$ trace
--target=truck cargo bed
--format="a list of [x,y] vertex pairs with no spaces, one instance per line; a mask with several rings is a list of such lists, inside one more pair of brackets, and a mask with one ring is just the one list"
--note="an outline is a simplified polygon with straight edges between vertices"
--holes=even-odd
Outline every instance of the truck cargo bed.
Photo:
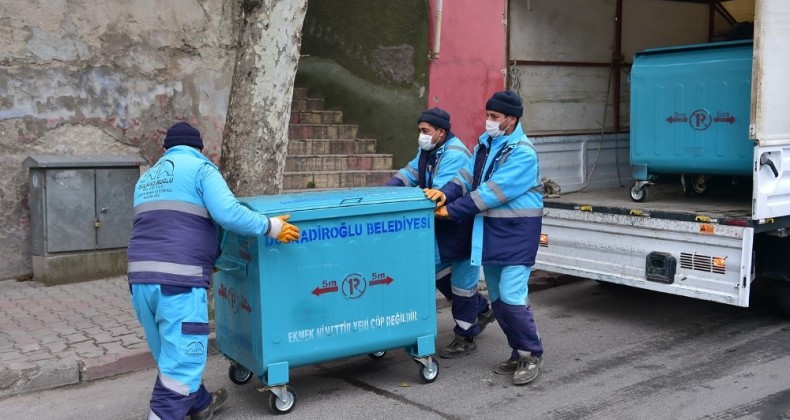
[[733,188],[712,190],[701,195],[686,196],[679,184],[656,184],[648,188],[648,199],[643,202],[636,202],[630,199],[628,186],[562,194],[557,198],[544,198],[544,207],[549,208],[572,209],[615,214],[620,214],[685,221],[710,221],[711,223],[736,224],[743,226],[752,226],[757,224],[751,220],[751,190],[743,188],[739,189]]

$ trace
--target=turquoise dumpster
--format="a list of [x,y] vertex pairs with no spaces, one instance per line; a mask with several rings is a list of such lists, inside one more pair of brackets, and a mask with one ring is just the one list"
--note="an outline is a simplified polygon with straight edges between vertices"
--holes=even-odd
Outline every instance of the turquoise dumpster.
[[290,368],[360,355],[381,358],[389,350],[403,348],[419,363],[419,379],[426,383],[435,381],[439,368],[433,357],[437,330],[434,275],[435,256],[433,203],[417,188],[372,187],[242,198],[241,202],[255,211],[270,216],[288,213],[302,232],[301,239],[287,245],[267,237],[248,237],[224,232],[221,255],[216,264],[218,270],[213,281],[216,341],[219,351],[231,361],[229,376],[234,383],[244,384],[255,374],[270,390],[268,407],[275,413],[285,413],[293,408],[296,398],[294,389],[288,385]]
[[636,54],[631,72],[630,149],[630,161],[635,182],[630,192],[633,201],[645,201],[648,186],[661,175],[679,175],[686,195],[703,194],[707,189],[707,182],[712,176],[751,177],[754,144],[749,138],[751,79],[753,48],[751,40],[680,46],[647,50]]

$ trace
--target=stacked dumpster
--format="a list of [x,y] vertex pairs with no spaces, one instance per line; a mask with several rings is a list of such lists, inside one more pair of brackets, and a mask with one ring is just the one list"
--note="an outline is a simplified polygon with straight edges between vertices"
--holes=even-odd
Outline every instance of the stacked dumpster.
[[636,201],[645,201],[648,186],[661,175],[679,175],[686,195],[705,193],[708,180],[713,176],[752,176],[753,144],[749,137],[752,57],[753,53],[752,40],[693,45],[647,50],[636,55],[631,72],[631,123],[630,158],[635,183],[631,190],[631,198]]

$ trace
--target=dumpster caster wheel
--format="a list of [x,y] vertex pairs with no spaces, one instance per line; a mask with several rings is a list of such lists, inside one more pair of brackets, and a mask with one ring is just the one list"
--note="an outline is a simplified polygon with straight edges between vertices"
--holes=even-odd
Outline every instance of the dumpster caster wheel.
[[703,175],[696,176],[690,175],[684,175],[681,177],[681,181],[685,195],[689,197],[695,195],[701,195],[706,193],[708,188],[707,181],[710,177]]
[[239,366],[231,364],[228,372],[229,378],[234,384],[241,385],[245,384],[250,381],[253,375],[251,371],[239,365]]
[[699,176],[695,181],[693,185],[693,190],[695,194],[701,195],[706,193],[708,189],[707,181],[707,177],[705,176]]
[[419,370],[419,374],[420,380],[424,383],[431,383],[435,381],[438,376],[439,372],[439,366],[437,362],[433,358],[429,358],[427,365],[420,364]]
[[379,351],[377,352],[376,352],[368,354],[369,357],[374,360],[379,360],[384,358],[387,353],[387,351]]
[[630,188],[630,196],[633,201],[640,202],[644,202],[647,197],[647,187],[643,186],[639,188],[635,185]]
[[292,387],[286,385],[286,386],[271,387],[268,398],[268,403],[270,411],[275,415],[288,413],[294,408],[297,398],[296,393]]

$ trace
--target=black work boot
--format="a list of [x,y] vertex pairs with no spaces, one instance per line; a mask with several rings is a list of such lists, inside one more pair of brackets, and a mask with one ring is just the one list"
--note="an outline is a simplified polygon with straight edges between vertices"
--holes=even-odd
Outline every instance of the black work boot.
[[477,352],[477,344],[473,341],[468,341],[463,337],[456,334],[453,341],[439,351],[439,356],[443,358],[458,358]]
[[495,321],[495,315],[493,309],[490,308],[486,311],[478,314],[477,321],[480,329],[481,334],[485,329],[487,325]]
[[196,413],[190,414],[190,420],[206,420],[210,419],[217,410],[226,399],[228,394],[224,388],[221,388],[211,393],[212,397],[210,404],[204,409]]
[[518,364],[513,376],[512,383],[515,385],[524,385],[529,383],[536,379],[539,373],[540,368],[542,365],[542,357],[528,356],[520,356],[518,360]]

